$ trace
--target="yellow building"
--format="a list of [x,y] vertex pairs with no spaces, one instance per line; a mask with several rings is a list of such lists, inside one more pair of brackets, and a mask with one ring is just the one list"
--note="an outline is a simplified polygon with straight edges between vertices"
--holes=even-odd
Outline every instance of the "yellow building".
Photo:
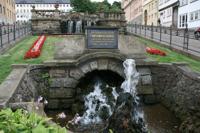
[[16,19],[15,6],[15,0],[0,0],[0,23],[6,23],[4,24],[10,23],[10,24],[14,23]]
[[129,23],[134,23],[141,24],[142,22],[142,0],[123,0],[121,1],[122,5],[122,9],[123,9],[125,13],[126,21]]
[[143,25],[151,25],[153,24],[155,26],[159,25],[159,20],[160,22],[159,17],[158,4],[158,0],[143,0],[143,19],[142,19],[143,21]]

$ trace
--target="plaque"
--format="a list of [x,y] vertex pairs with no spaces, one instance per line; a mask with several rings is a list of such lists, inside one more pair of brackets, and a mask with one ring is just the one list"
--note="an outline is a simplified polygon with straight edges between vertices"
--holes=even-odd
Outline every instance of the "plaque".
[[118,47],[118,28],[110,28],[94,27],[87,27],[87,48],[90,49],[117,49]]

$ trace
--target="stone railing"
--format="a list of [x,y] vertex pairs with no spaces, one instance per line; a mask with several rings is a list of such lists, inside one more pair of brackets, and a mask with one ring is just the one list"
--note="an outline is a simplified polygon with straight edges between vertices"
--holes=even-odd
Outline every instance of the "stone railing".
[[101,12],[99,13],[100,19],[111,20],[119,20],[124,21],[125,19],[125,13],[123,12]]
[[84,33],[85,29],[85,27],[96,26],[113,27],[117,27],[120,29],[120,33],[124,33],[126,24],[125,18],[125,14],[123,11],[119,12],[102,12],[94,14],[83,13],[77,12],[69,13],[65,13],[58,10],[58,8],[55,8],[55,10],[36,10],[33,6],[32,13],[32,20],[31,18],[33,34],[77,34]]
[[58,10],[36,10],[34,9],[30,12],[32,12],[32,19],[60,19],[60,11]]

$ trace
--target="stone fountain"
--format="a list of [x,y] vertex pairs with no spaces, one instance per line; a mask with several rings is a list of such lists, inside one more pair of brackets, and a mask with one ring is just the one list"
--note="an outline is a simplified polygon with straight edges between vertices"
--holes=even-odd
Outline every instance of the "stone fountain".
[[[93,14],[73,13],[62,16],[58,10],[53,10],[45,14],[46,11],[39,11],[33,10],[32,26],[34,34],[59,34],[62,39],[55,44],[54,58],[37,65],[13,65],[13,70],[4,82],[0,86],[0,108],[4,108],[9,107],[14,109],[21,108],[31,111],[37,110],[37,101],[38,97],[42,96],[49,102],[44,108],[40,105],[42,114],[45,115],[44,110],[73,110],[73,114],[80,111],[76,108],[81,104],[77,104],[77,99],[80,100],[82,105],[86,104],[85,108],[82,114],[75,117],[75,123],[95,123],[92,129],[103,129],[92,131],[93,132],[98,131],[107,132],[111,129],[115,132],[129,132],[138,133],[146,132],[146,125],[143,118],[143,112],[140,107],[140,101],[150,104],[157,103],[158,100],[167,107],[174,111],[179,118],[184,122],[180,129],[184,131],[192,131],[199,133],[198,122],[199,124],[199,105],[198,100],[200,95],[199,90],[200,83],[199,74],[193,72],[183,63],[162,64],[146,59],[145,52],[145,45],[138,41],[134,36],[125,34],[125,20],[123,12],[117,13],[105,13]],[[84,89],[79,88],[79,83],[86,77],[96,71],[101,73],[104,72],[109,75],[111,73],[118,75],[109,77],[120,77],[125,80],[121,87],[107,86],[102,81],[102,85],[96,83],[92,86],[90,91],[86,94]],[[96,107],[99,113],[95,114],[96,110],[90,106]],[[79,127],[79,124],[76,126],[72,125],[71,129]],[[89,127],[84,125],[85,129],[81,128],[81,132]],[[90,99],[96,100],[97,104],[90,101]],[[85,93],[85,101],[81,97]],[[131,60],[125,61],[127,59],[134,59],[135,63]],[[105,90],[109,90],[109,96],[105,95],[108,92]],[[97,125],[105,121],[105,124]],[[97,96],[102,100],[95,99]],[[73,32],[79,33],[75,36]],[[138,95],[143,99],[139,100]],[[89,120],[91,117],[96,119]],[[112,100],[112,104],[108,102]],[[138,89],[136,91],[136,84]]]

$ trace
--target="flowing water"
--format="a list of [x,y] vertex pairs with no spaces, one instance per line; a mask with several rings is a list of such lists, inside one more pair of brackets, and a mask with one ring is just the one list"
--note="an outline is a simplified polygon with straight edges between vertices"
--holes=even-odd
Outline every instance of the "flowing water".
[[136,65],[134,60],[132,59],[129,59],[125,60],[123,64],[124,68],[125,77],[126,77],[124,82],[122,83],[121,88],[122,88],[124,93],[130,93],[133,97],[134,101],[136,104],[135,108],[134,109],[134,118],[137,123],[138,123],[139,119],[144,119],[143,117],[143,113],[141,109],[139,109],[139,100],[140,100],[137,94],[137,90],[136,87],[138,83],[139,79],[139,74],[136,69]]
[[74,33],[81,33],[82,31],[81,32],[82,28],[82,21],[80,20],[81,21],[77,21],[76,24],[76,32]]
[[[178,133],[178,129],[179,123],[171,113],[161,105],[143,106],[139,106],[140,101],[138,96],[136,87],[138,83],[139,78],[139,74],[135,67],[135,61],[131,59],[127,59],[123,64],[124,68],[124,72],[126,77],[124,82],[120,85],[118,80],[115,85],[109,81],[113,81],[113,76],[111,76],[111,80],[103,80],[109,77],[106,75],[96,73],[95,78],[93,73],[91,78],[85,78],[89,81],[87,85],[82,86],[84,91],[90,88],[88,92],[84,97],[84,112],[80,113],[81,112],[64,112],[60,111],[56,113],[48,111],[47,115],[53,117],[56,122],[61,123],[62,126],[66,126],[68,121],[73,125],[81,125],[81,127],[87,127],[88,125],[105,124],[110,116],[111,116],[114,110],[115,104],[118,97],[120,93],[130,93],[133,97],[134,101],[132,102],[136,103],[133,114],[135,115],[133,119],[137,122],[139,119],[143,119],[146,123],[145,129],[146,125],[150,131],[154,133]],[[76,113],[79,113],[83,115],[76,114],[75,117],[71,117]],[[58,116],[65,116],[65,118],[61,118]],[[84,85],[88,82],[83,82]],[[93,78],[94,82],[91,82]]]
[[73,31],[73,21],[69,21],[68,24],[68,33],[72,33]]
[[163,106],[161,104],[158,104],[154,105],[144,105],[143,107],[145,120],[147,124],[148,128],[151,132],[152,133],[180,133],[178,129],[180,125],[180,121],[177,119],[176,118],[173,113],[172,113]]
[[[178,129],[178,128],[180,125],[180,121],[177,119],[176,118],[173,113],[172,113],[163,106],[161,104],[158,104],[154,105],[143,105],[142,108],[143,106],[144,117],[147,124],[148,128],[151,132],[152,133],[180,133]],[[64,127],[66,126],[68,121],[73,119],[74,115],[69,111],[65,111],[66,116],[67,117],[63,119],[59,119],[58,116],[59,113],[63,112],[63,110],[53,110],[51,111],[49,110],[46,112],[49,117],[53,118],[54,121]]]
[[[102,87],[105,88],[105,86],[103,87],[101,82],[100,81],[96,81],[94,88],[94,91],[90,93],[84,98],[86,111],[85,112],[80,118],[80,116],[76,116],[76,118],[69,122],[75,125],[77,124],[80,125],[99,124],[105,122],[101,116],[106,114],[108,115],[105,117],[103,116],[105,121],[106,120],[109,119],[109,118],[112,114],[114,110],[114,106],[117,98],[117,95],[119,95],[115,90],[114,88],[112,91],[112,96],[114,100],[112,101],[113,105],[110,105],[108,101],[109,101],[108,96],[106,96],[106,94],[102,92]],[[139,123],[139,120],[144,119],[143,116],[143,112],[139,110],[138,106],[139,104],[139,97],[137,96],[137,92],[136,85],[138,84],[139,78],[139,74],[136,69],[135,61],[132,59],[127,59],[123,64],[124,68],[124,72],[126,77],[124,82],[122,83],[121,88],[123,93],[130,93],[133,97],[134,103],[136,103],[135,107],[134,108],[134,117],[133,119],[137,122],[135,123]]]

